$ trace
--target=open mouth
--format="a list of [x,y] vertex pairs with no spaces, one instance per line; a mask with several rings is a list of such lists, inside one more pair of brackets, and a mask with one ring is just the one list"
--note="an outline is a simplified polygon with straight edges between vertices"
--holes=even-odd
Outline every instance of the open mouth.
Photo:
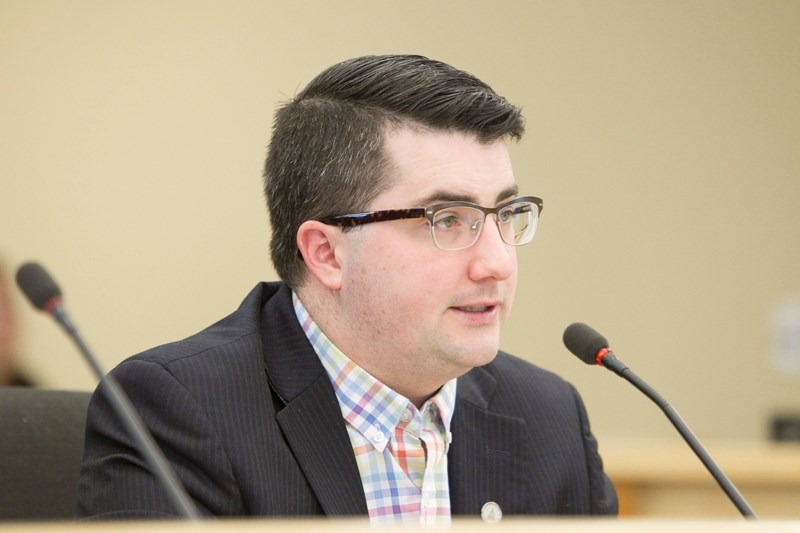
[[465,307],[458,307],[457,309],[461,311],[468,312],[485,312],[490,310],[494,308],[494,306],[467,306]]
[[478,315],[483,314],[492,314],[499,309],[499,304],[489,304],[487,305],[474,305],[453,307],[453,309],[463,313],[470,314]]

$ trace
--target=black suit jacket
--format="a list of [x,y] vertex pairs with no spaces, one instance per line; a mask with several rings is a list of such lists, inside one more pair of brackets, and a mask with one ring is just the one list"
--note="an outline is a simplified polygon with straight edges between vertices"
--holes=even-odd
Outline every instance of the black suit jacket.
[[[113,372],[135,405],[202,513],[220,516],[366,515],[367,509],[359,472],[335,394],[325,371],[295,317],[289,288],[277,282],[258,284],[235,313],[190,338],[144,352],[121,363]],[[448,457],[452,514],[477,516],[486,501],[498,502],[504,514],[616,514],[616,493],[605,475],[580,397],[573,387],[551,373],[502,352],[491,364],[470,371],[459,379],[452,428],[453,440]],[[84,456],[79,483],[78,516],[108,519],[127,517],[164,517],[176,514],[102,394],[100,386],[89,406]]]

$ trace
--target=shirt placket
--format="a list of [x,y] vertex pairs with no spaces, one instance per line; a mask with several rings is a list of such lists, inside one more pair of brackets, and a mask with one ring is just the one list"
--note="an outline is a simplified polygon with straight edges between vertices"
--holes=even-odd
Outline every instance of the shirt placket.
[[420,442],[425,454],[425,466],[421,493],[420,510],[420,524],[426,526],[450,524],[449,499],[440,498],[446,487],[446,459],[444,435],[444,430],[440,421],[437,409],[431,405],[425,410],[420,436]]

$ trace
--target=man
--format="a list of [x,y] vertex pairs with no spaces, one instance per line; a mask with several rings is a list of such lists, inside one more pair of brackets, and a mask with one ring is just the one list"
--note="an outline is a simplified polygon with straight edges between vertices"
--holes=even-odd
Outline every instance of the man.
[[[446,64],[415,56],[358,57],[327,69],[277,113],[265,171],[265,188],[273,233],[270,252],[282,283],[260,283],[233,314],[193,337],[134,356],[114,370],[202,513],[219,516],[369,515],[371,522],[447,523],[452,515],[549,514],[615,514],[616,496],[605,474],[577,391],[556,376],[499,351],[500,327],[512,308],[517,276],[515,246],[531,241],[543,201],[518,195],[506,143],[524,134],[522,113],[481,81]],[[88,415],[86,449],[79,490],[78,516],[99,518],[171,516],[174,512],[101,394],[95,394]]]

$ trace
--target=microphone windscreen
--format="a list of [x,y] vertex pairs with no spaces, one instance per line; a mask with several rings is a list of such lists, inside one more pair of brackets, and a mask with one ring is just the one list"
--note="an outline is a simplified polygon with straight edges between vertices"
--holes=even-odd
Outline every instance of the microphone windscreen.
[[16,276],[16,280],[19,287],[36,309],[44,310],[47,304],[53,299],[61,296],[61,290],[53,279],[40,264],[33,262],[27,262],[18,269]]
[[599,351],[609,346],[607,340],[595,330],[586,324],[580,323],[573,323],[566,328],[563,335],[563,341],[568,350],[587,364],[597,364],[596,357]]

